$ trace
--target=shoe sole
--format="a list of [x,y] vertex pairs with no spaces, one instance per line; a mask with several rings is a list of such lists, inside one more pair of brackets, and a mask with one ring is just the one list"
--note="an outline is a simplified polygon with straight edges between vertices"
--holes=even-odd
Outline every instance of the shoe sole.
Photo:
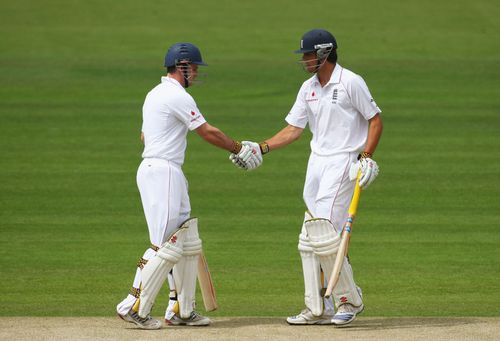
[[209,323],[198,324],[196,323],[187,323],[186,326],[202,327],[208,326],[211,324]]
[[301,323],[297,323],[289,322],[287,321],[288,324],[292,326],[299,326],[316,325],[333,325],[334,323],[329,321],[325,322],[316,322],[310,323],[312,322]]
[[157,330],[162,328],[161,323],[157,326],[144,326],[139,323],[138,323],[134,321],[134,324],[140,328],[138,329],[149,330]]
[[287,318],[286,322],[290,325],[330,325],[334,323],[332,322],[330,321],[332,320],[321,320],[313,321],[295,322],[290,322]]
[[139,323],[140,322],[132,321],[135,325],[139,327],[139,329],[146,330],[157,330],[162,328],[162,325],[160,321],[156,320],[158,323],[158,324],[150,326],[146,326]]
[[173,322],[169,320],[165,320],[165,323],[170,326],[193,326],[198,327],[209,326],[211,322],[199,324],[195,322]]
[[135,323],[134,321],[130,319],[126,316],[122,316],[121,314],[117,313],[117,317],[126,322],[131,323]]
[[144,326],[142,325],[132,319],[131,319],[126,316],[122,316],[122,315],[117,313],[117,316],[122,320],[126,322],[135,324],[137,326],[141,329],[148,330],[152,330],[161,329],[161,324],[160,322],[158,326],[150,326],[152,327]]

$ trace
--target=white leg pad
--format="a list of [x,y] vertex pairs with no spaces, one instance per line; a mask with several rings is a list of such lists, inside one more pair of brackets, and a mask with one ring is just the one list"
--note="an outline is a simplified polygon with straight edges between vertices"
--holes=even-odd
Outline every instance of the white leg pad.
[[[298,249],[302,260],[302,264],[304,279],[304,284],[305,290],[304,299],[306,307],[316,316],[321,316],[323,312],[323,299],[321,295],[321,291],[322,287],[321,280],[320,263],[318,258],[315,254],[304,226],[303,225],[299,240]],[[310,217],[306,211],[306,219],[310,219]]]
[[198,257],[202,250],[202,242],[199,237],[197,222],[197,218],[193,218],[184,223],[188,227],[184,241],[183,248],[184,251],[183,256],[175,266],[173,270],[175,285],[178,295],[179,311],[181,318],[188,318],[195,307],[195,297],[198,268]]
[[183,225],[178,229],[158,251],[155,256],[151,258],[142,270],[142,287],[138,312],[140,317],[144,317],[148,316],[154,303],[159,291],[166,279],[168,273],[177,262],[181,259],[183,252],[183,242],[186,230]]
[[[309,236],[314,252],[318,257],[326,278],[329,279],[331,276],[341,239],[339,235],[329,220],[325,219],[313,219],[305,222],[305,228]],[[334,290],[335,301],[337,306],[346,303],[350,303],[356,306],[362,305],[362,301],[353,279],[352,269],[346,259],[344,261],[339,280]]]

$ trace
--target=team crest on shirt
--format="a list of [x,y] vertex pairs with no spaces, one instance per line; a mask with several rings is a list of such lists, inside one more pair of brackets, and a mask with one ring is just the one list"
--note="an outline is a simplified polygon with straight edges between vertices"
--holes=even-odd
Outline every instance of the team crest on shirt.
[[332,97],[332,104],[337,104],[338,98],[338,90],[336,87],[334,90],[333,88]]

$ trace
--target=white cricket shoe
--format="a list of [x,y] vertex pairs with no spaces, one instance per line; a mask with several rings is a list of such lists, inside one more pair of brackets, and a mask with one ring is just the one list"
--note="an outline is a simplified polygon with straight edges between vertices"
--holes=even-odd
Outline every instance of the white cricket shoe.
[[141,329],[151,330],[160,329],[162,325],[161,326],[161,321],[154,319],[149,315],[147,317],[143,318],[140,317],[137,312],[136,312],[131,309],[126,315],[124,315],[118,314],[118,317],[127,322],[133,323],[135,324]]
[[349,303],[345,303],[338,307],[336,314],[333,316],[332,323],[338,326],[346,325],[350,323],[355,320],[356,316],[361,313],[364,309],[364,304],[359,305],[361,306],[356,307]]
[[[364,309],[364,304],[359,305],[361,306],[356,307],[348,303],[346,303],[339,306],[336,313],[331,321],[337,326],[341,326],[346,325],[350,323],[355,320],[356,316],[361,313]],[[356,286],[357,291],[362,300],[363,296],[362,289],[358,286]]]
[[177,314],[173,315],[170,319],[165,318],[165,323],[169,325],[173,325],[176,326],[180,325],[193,326],[207,326],[211,323],[210,319],[206,317],[201,315],[195,311],[192,311],[190,317],[186,318],[182,318],[178,315]]
[[287,323],[291,325],[324,325],[333,324],[332,319],[333,315],[330,315],[325,313],[320,316],[314,316],[310,310],[306,307],[300,314],[295,316],[291,316],[286,319]]

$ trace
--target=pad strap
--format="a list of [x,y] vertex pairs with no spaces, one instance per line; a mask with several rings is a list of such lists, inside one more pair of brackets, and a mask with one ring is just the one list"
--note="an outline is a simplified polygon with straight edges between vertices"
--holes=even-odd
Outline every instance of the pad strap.
[[140,292],[141,292],[140,288],[131,287],[130,291],[130,295],[134,296],[135,298],[139,298],[140,296]]
[[137,265],[137,267],[141,269],[142,270],[147,263],[149,261],[141,257],[138,262]]

